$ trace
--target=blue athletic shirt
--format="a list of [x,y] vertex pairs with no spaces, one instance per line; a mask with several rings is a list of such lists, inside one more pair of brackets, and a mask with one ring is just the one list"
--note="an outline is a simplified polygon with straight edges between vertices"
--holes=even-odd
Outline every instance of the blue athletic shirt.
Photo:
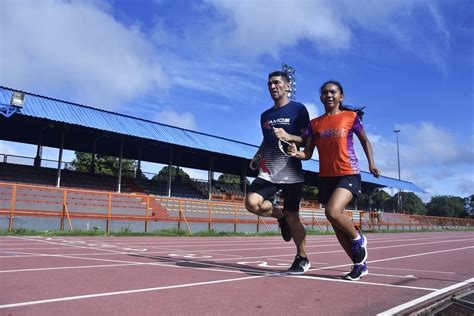
[[302,135],[301,130],[306,129],[309,124],[309,115],[305,106],[299,102],[291,101],[282,107],[276,109],[272,107],[261,114],[261,125],[263,136],[262,158],[259,165],[259,173],[258,177],[273,183],[295,183],[304,182],[304,177],[300,160],[295,158],[286,156],[279,150],[277,137],[273,135],[272,127],[279,128],[283,128],[288,134],[295,135]]

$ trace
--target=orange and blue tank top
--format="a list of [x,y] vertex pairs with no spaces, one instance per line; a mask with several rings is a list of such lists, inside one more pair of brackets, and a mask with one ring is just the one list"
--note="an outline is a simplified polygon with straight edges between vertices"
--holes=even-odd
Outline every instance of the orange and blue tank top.
[[354,133],[363,129],[360,119],[355,112],[349,111],[343,111],[337,114],[331,115],[325,114],[314,119],[312,119],[305,133],[306,136],[312,136],[315,145],[319,154],[319,162],[320,166],[319,175],[323,177],[331,177],[348,175],[361,173],[360,171],[357,157],[355,153],[353,139]]

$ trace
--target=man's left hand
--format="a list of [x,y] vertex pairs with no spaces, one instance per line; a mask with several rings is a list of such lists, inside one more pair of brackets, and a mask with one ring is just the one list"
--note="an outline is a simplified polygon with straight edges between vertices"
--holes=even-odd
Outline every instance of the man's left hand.
[[277,128],[273,127],[272,130],[274,135],[279,139],[285,140],[286,141],[290,141],[289,134],[282,128]]

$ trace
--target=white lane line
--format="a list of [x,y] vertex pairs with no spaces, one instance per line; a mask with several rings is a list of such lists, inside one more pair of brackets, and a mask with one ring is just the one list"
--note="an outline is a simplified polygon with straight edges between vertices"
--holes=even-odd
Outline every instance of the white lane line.
[[[192,268],[204,270],[223,272],[240,272],[227,269],[228,267],[217,264],[203,263],[203,262],[188,260],[178,260],[175,262],[169,264],[165,263],[143,263],[131,261],[116,260],[93,258],[87,258],[64,255],[41,255],[44,256],[78,259],[102,261],[129,264],[162,266],[167,267],[174,267],[185,268],[182,266],[176,266],[175,263],[185,263],[222,268],[226,268],[225,270],[208,268],[186,267],[187,268]],[[411,255],[368,261],[370,263],[394,260],[440,253],[448,252],[467,249],[474,248],[474,246],[470,247],[466,247],[430,252],[422,253]],[[343,264],[341,265],[311,269],[309,271],[325,270],[337,267],[343,267],[350,266],[350,264]],[[105,250],[113,253],[122,254],[131,254],[114,250],[104,249]],[[80,246],[73,244],[66,244],[70,246],[90,249],[90,247]],[[253,270],[249,269],[241,269],[257,273],[263,273],[259,270]],[[145,257],[153,259],[158,259],[151,256],[136,255],[140,257]],[[244,257],[245,260],[256,258],[263,258],[261,257]],[[215,259],[212,261],[224,261],[229,259]],[[268,256],[264,258],[273,257],[281,257],[282,255],[276,256]],[[39,240],[48,243],[53,243],[55,242]]]
[[[127,254],[131,252],[132,251],[121,249],[122,250],[116,249],[110,249],[107,247],[101,247],[93,246],[86,244],[83,240],[77,239],[79,240],[71,240],[68,242],[61,242],[61,239],[56,241],[48,240],[36,239],[32,239],[32,240],[47,244],[58,245],[64,246],[64,248],[72,248],[70,247],[76,248],[101,251],[116,254]],[[23,238],[28,239],[28,237],[16,237],[19,238]]]
[[[404,247],[415,246],[423,246],[432,244],[449,243],[472,242],[474,241],[474,238],[466,239],[457,239],[445,240],[447,239],[433,241],[429,242],[425,241],[422,242],[420,241],[426,238],[418,238],[416,243],[407,244],[387,245],[376,247],[372,247],[368,248],[374,250],[383,249]],[[211,252],[215,253],[220,252],[248,251],[266,250],[285,249],[294,249],[294,245],[283,246],[261,247],[261,243],[257,243],[259,247],[241,248],[237,248],[215,249],[202,249],[198,251],[203,252]],[[335,242],[324,244],[311,243],[307,241],[306,249],[315,248],[339,246],[339,243]],[[339,250],[335,251],[319,252],[317,253],[330,253],[339,252]],[[167,249],[167,247],[160,246],[159,244],[156,248]],[[371,239],[368,240],[371,245],[376,242],[371,242]],[[190,246],[194,247],[195,245],[181,245],[184,246]],[[148,248],[154,248],[156,247],[151,246]],[[194,252],[194,250],[190,250],[189,252]],[[201,246],[207,246],[206,244]],[[170,249],[176,249],[171,247]]]
[[[46,257],[53,257],[73,259],[88,260],[107,262],[111,262],[129,265],[143,265],[184,268],[183,266],[176,266],[175,263],[184,263],[215,267],[224,268],[228,267],[216,263],[213,264],[190,260],[182,260],[178,259],[170,261],[170,263],[153,263],[119,260],[95,258],[79,257],[68,255],[46,254],[37,256]],[[470,247],[467,247],[422,253],[411,255],[388,258],[368,261],[368,263],[382,262],[421,256],[467,249],[474,248],[474,246]],[[308,271],[328,270],[334,268],[351,266],[349,264],[343,264],[335,266],[315,268]],[[121,254],[134,255],[138,257],[153,259],[163,259],[154,257],[149,254],[134,254],[119,252],[115,253]],[[287,256],[285,255],[278,255],[280,256],[248,257],[240,258],[240,260],[247,260],[265,258]],[[226,270],[205,268],[187,267],[186,268],[192,268],[222,272],[233,272],[233,270]],[[39,268],[37,269],[29,269],[17,270],[14,272],[31,271],[43,271],[45,268]],[[56,269],[58,270],[65,269],[65,267],[59,267],[55,268],[46,268],[51,270]],[[225,261],[230,259],[213,259],[214,262],[221,261]],[[254,272],[262,273],[262,271],[256,270]],[[8,273],[9,269],[4,272]],[[73,245],[71,246],[77,247],[77,245]]]
[[440,289],[431,293],[413,300],[397,306],[393,308],[378,314],[378,316],[384,316],[393,315],[416,305],[419,304],[443,294],[456,289],[474,282],[474,278],[472,278],[459,283],[458,283],[442,289]]
[[6,270],[0,271],[0,273],[6,273],[25,272],[34,272],[43,271],[62,270],[77,269],[98,268],[113,267],[126,266],[141,265],[137,263],[131,263],[127,264],[125,263],[123,264],[113,264],[95,265],[73,266],[52,267],[48,268],[36,268],[24,269],[10,270]]
[[0,305],[0,309],[4,309],[8,308],[42,304],[48,303],[52,303],[68,301],[86,299],[102,297],[129,294],[148,292],[171,289],[208,285],[241,281],[253,279],[262,278],[266,275],[260,275],[258,276],[253,276],[238,278],[202,282],[165,286],[130,290],[110,292],[91,294],[57,298],[41,300],[33,301],[22,302],[9,304]]
[[[64,246],[71,246],[79,248],[87,249],[91,249],[109,252],[115,254],[119,253],[120,254],[128,253],[131,251],[122,251],[97,247],[89,245],[85,241],[77,240],[82,243],[80,245],[75,243],[69,242],[60,242],[65,239],[60,239],[56,241],[51,240],[32,239],[28,239],[28,237],[14,237],[17,238],[23,238],[29,240],[35,241],[39,241],[45,243]],[[186,251],[190,253],[197,252],[201,253],[204,252],[209,252],[216,253],[220,252],[251,251],[262,250],[285,249],[293,249],[293,246],[286,246],[284,247],[275,247],[253,248],[242,248],[234,249],[230,248],[224,249],[214,249]],[[415,243],[411,244],[374,247],[370,247],[371,250],[386,249],[390,248],[425,245],[441,243],[467,241],[464,239],[458,239],[454,240],[445,240],[430,242]],[[307,254],[316,254],[320,255],[323,254],[343,252],[343,250],[332,250],[334,251],[314,252],[310,252]],[[333,246],[337,244],[327,244],[325,245],[316,245],[313,247]],[[267,256],[270,257],[283,257],[288,255],[276,255],[274,256]],[[230,259],[215,259],[218,260],[233,260],[229,258]],[[147,253],[158,253],[156,252],[151,252],[147,251]],[[13,258],[12,256],[8,256],[5,258]],[[474,239],[469,239],[469,241],[474,241]],[[416,240],[424,239],[425,238],[420,238]],[[307,248],[311,248],[309,245]],[[175,248],[174,251],[178,251]]]
[[403,278],[412,279],[416,279],[418,278],[413,275],[399,275],[383,274],[379,274],[370,272],[369,274],[372,276],[378,276],[394,278]]
[[389,258],[380,259],[367,261],[369,263],[381,262],[394,260],[401,259],[410,258],[428,255],[437,254],[442,253],[455,251],[469,249],[473,249],[474,247],[474,246],[468,246],[470,247],[465,247],[450,249],[436,251],[421,253],[403,256],[401,256]]
[[[406,268],[402,268],[386,267],[380,267],[371,265],[370,268],[373,269],[383,270],[400,271],[420,272],[424,273],[437,274],[456,274],[456,272],[439,271],[429,270],[423,270]],[[373,273],[370,274],[373,275]]]
[[434,288],[430,288],[411,286],[400,285],[394,284],[390,284],[371,282],[367,282],[358,280],[357,282],[352,281],[343,279],[334,279],[330,278],[318,277],[307,275],[292,275],[291,277],[304,279],[311,280],[319,280],[335,282],[341,282],[351,284],[362,284],[369,285],[386,287],[395,288],[411,289],[429,291],[434,291],[438,290]]
[[[109,296],[121,295],[163,290],[196,286],[224,283],[247,280],[273,276],[271,277],[279,276],[305,279],[310,280],[316,280],[334,282],[339,282],[353,284],[362,284],[378,286],[412,289],[430,291],[435,291],[437,289],[398,285],[394,285],[370,282],[365,282],[361,281],[355,282],[341,279],[337,279],[309,276],[299,276],[277,273],[266,273],[258,275],[240,278],[228,279],[193,283],[158,287],[130,290],[110,292],[91,294],[57,298],[33,301],[30,301],[15,303],[0,305],[0,309],[4,309],[8,308],[49,303],[53,303],[66,301],[86,299]],[[231,270],[226,272],[232,272]],[[261,273],[263,271],[257,271]]]
[[[390,261],[400,259],[410,258],[415,257],[429,255],[447,252],[449,252],[474,248],[474,246],[471,247],[465,247],[438,251],[422,253],[411,255],[410,255],[388,258],[367,261],[367,263],[373,263],[377,262]],[[323,270],[341,267],[351,266],[351,264],[343,264],[339,265],[330,267],[322,267],[320,268],[310,269],[307,271],[312,271]],[[369,268],[370,270],[370,265]]]
[[[97,247],[97,241],[93,242],[91,241],[77,240],[75,243],[74,240],[59,239],[55,240],[49,237],[49,240],[31,239],[33,241],[38,241],[56,245],[69,246],[76,246],[88,249],[106,250],[106,247]],[[474,241],[473,237],[468,239],[459,239],[443,240],[427,242],[426,241],[409,244],[395,245],[375,247],[369,247],[374,250],[393,248],[424,245],[443,243],[449,243],[453,242],[457,243],[462,242],[469,242]],[[199,252],[224,252],[247,251],[265,250],[284,249],[293,249],[293,244],[288,246],[263,247],[239,248],[213,249],[203,249],[197,251]],[[315,244],[317,245],[307,244],[307,248],[318,247],[319,249],[322,247],[331,247],[340,244],[331,242],[327,244]],[[154,247],[152,246],[148,248],[156,248],[166,250],[168,247],[160,245]],[[114,247],[124,247],[119,243],[115,244],[107,244],[110,245],[114,245]],[[319,253],[329,253],[340,252],[338,251],[318,252]],[[183,246],[190,246],[195,247],[195,244],[183,244]],[[417,238],[418,242],[429,238]],[[170,245],[170,248],[174,251],[178,251]],[[24,238],[28,240],[29,237],[15,237],[18,238]],[[188,252],[196,252],[195,250],[191,250]],[[259,247],[263,244],[259,242]],[[89,243],[93,243],[95,245],[89,245]],[[13,250],[17,248],[7,249],[9,250]],[[61,248],[53,248],[57,250]],[[186,249],[181,251],[187,251]],[[376,242],[371,242],[372,244]]]
[[[46,257],[87,260],[106,262],[110,262],[132,266],[136,265],[165,267],[211,271],[216,272],[239,273],[254,273],[261,274],[270,273],[279,274],[280,272],[263,271],[250,267],[239,267],[237,271],[234,267],[230,267],[226,264],[210,263],[186,259],[170,258],[163,258],[146,255],[128,253],[127,255],[149,259],[158,260],[164,260],[164,262],[141,262],[121,260],[107,259],[96,258],[78,257],[67,255],[56,255],[58,254],[51,255],[47,254],[39,256]],[[50,268],[45,268],[23,269],[13,271],[9,270],[0,271],[1,273],[24,272],[34,272],[48,270],[61,270],[70,268],[68,267],[52,267]],[[190,266],[192,265],[204,266],[205,267]],[[77,270],[83,266],[76,266]],[[188,266],[180,265],[178,264],[188,264]]]
[[[256,242],[260,244],[271,243],[280,243],[281,239],[278,237],[244,237],[246,238],[234,237],[229,238],[223,237],[214,238],[206,237],[202,238],[194,237],[190,240],[176,240],[170,238],[157,236],[155,237],[141,237],[139,241],[136,237],[128,238],[114,237],[114,241],[121,244],[125,243],[140,244],[156,244],[158,238],[160,245],[165,246],[167,243],[169,246],[178,245],[191,245],[195,246],[200,244],[205,245],[222,245],[245,244],[255,244]],[[26,243],[26,240],[33,241],[36,239],[51,238],[66,240],[72,239],[74,237],[55,237],[33,236],[27,236],[29,239],[24,239],[15,243],[17,238],[25,238],[21,236],[8,236],[4,237],[0,237],[0,240],[7,238],[15,242],[10,241],[0,242],[0,246],[5,245],[30,245],[34,243]],[[387,237],[374,234],[367,234],[373,242],[389,242],[413,240],[413,236],[405,237],[398,235],[400,234],[392,235]],[[416,236],[416,240],[421,240],[446,239],[446,233],[442,233],[434,235],[426,235],[429,233],[423,233],[423,238],[419,232]],[[307,235],[307,241],[316,242],[327,241],[332,240],[334,236],[322,235]],[[472,235],[451,235],[448,237],[455,238],[463,238],[472,239]],[[91,242],[97,242],[98,238],[83,236],[81,240],[87,240]],[[110,237],[100,238],[110,243]],[[20,242],[25,242],[24,244]]]

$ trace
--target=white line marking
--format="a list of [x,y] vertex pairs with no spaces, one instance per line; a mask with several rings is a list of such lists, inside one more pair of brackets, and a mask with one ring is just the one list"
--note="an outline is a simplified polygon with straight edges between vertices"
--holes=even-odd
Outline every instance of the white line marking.
[[257,264],[257,266],[262,267],[272,268],[276,268],[289,267],[289,264],[285,264],[279,263],[276,265],[270,265],[265,261],[247,261],[243,262],[237,262],[237,264],[243,265],[245,266],[251,264]]
[[[414,246],[444,243],[474,241],[474,238],[462,239],[442,240],[429,242],[420,242],[409,244],[394,245],[375,247],[370,247],[371,250],[384,249],[402,247]],[[261,247],[257,248],[253,247],[249,248],[237,248],[215,249],[208,249],[196,251],[197,252],[224,252],[247,251],[281,249],[293,249],[293,245],[289,246]],[[77,241],[61,239],[54,240],[53,238],[49,238],[46,240],[31,240],[34,241],[38,241],[57,245],[70,246],[76,246],[80,248],[82,247],[76,244],[81,241]],[[319,249],[322,247],[330,247],[340,244],[336,243],[322,244],[314,243],[314,245],[308,243],[307,248],[318,247]],[[101,250],[105,251],[109,249],[92,247],[85,242],[87,241],[82,241],[83,248]],[[320,254],[328,253],[343,252],[343,250],[336,250],[338,251],[317,252]],[[183,244],[183,246],[197,246],[194,244]],[[418,241],[432,238],[417,238]],[[17,238],[24,238],[28,240],[29,237],[14,237]],[[156,247],[167,249],[161,245]],[[407,239],[394,240],[397,241],[403,241]],[[262,244],[260,241],[259,243],[260,247]],[[175,251],[176,251],[176,248],[171,248]],[[120,248],[120,245],[115,246]],[[375,241],[371,242],[372,245]],[[389,241],[393,243],[393,240]],[[12,248],[7,250],[13,250]],[[188,252],[194,252],[193,250]]]
[[[377,269],[382,270],[401,271],[420,272],[430,273],[443,274],[456,274],[456,272],[437,271],[431,270],[423,270],[407,268],[403,268],[387,267],[381,267],[370,265],[371,270]],[[371,273],[372,275],[374,274],[372,273]]]
[[378,274],[370,272],[369,274],[372,276],[380,276],[384,277],[399,278],[417,279],[418,278],[413,275],[400,275],[382,274]]
[[409,255],[382,259],[367,261],[369,263],[381,262],[394,260],[398,259],[402,259],[415,257],[427,255],[436,254],[441,253],[454,251],[461,250],[470,249],[474,248],[474,246],[471,246],[467,247],[457,248],[444,250],[436,251],[421,253]]
[[[474,246],[470,247],[465,247],[453,249],[444,250],[431,252],[421,253],[413,255],[402,256],[389,258],[367,261],[367,263],[373,263],[378,262],[389,261],[398,259],[402,259],[421,256],[434,254],[446,252],[468,249],[474,248]],[[324,270],[339,267],[351,266],[351,264],[343,264],[339,265],[330,267],[324,267],[312,269],[311,269],[307,271],[311,271]]]
[[[10,237],[12,238],[23,239],[42,242],[52,244],[66,246],[70,246],[87,249],[93,249],[97,250],[106,251],[114,254],[119,253],[124,253],[117,250],[112,250],[101,248],[88,247],[87,244],[80,246],[73,243],[75,242],[61,242],[65,239],[58,239],[53,242],[51,237],[46,240],[28,239],[31,237]],[[244,248],[234,249],[230,248],[224,249],[202,250],[196,251],[187,251],[190,252],[197,252],[201,253],[206,252],[214,252],[212,253],[221,252],[255,250],[261,250],[280,249],[289,248],[293,249],[292,246],[287,246],[285,247],[278,247],[256,248]],[[384,249],[398,247],[414,246],[431,244],[453,242],[467,241],[463,239],[457,239],[455,240],[443,240],[439,241],[418,243],[401,245],[397,245],[377,247],[370,247],[371,250]],[[333,250],[335,251],[315,252],[310,252],[307,254],[316,254],[320,255],[322,254],[343,252],[343,250]],[[323,245],[319,244],[314,246],[319,248],[325,246],[333,246],[336,244],[329,244]],[[288,255],[277,255],[273,256],[265,256],[265,258],[276,257],[285,257]],[[214,259],[221,261],[228,260],[232,260],[230,259]],[[417,240],[428,239],[432,239],[430,238],[417,238]],[[87,241],[77,241],[77,243],[81,242],[82,245]],[[252,257],[255,258],[262,258],[262,256]],[[15,258],[10,256],[5,257],[8,258]],[[474,239],[469,239],[468,241],[474,240]],[[311,246],[307,246],[307,248],[311,248]],[[83,255],[89,255],[88,253]],[[183,252],[186,250],[182,250]]]
[[[281,275],[291,277],[295,277],[307,279],[327,281],[380,286],[413,289],[429,291],[436,291],[437,289],[426,288],[407,286],[376,283],[359,281],[357,282],[349,281],[341,279],[334,279],[321,277],[307,276],[292,276],[278,273],[247,269],[233,270],[226,266],[221,266],[214,264],[204,263],[197,261],[186,260],[182,262],[214,267],[225,267],[226,270],[206,268],[194,268],[195,269],[226,272],[229,273],[245,273],[245,270],[248,272],[259,273],[260,275],[250,277],[216,281],[206,282],[201,282],[193,284],[188,284],[147,289],[143,289],[115,292],[94,294],[60,298],[36,301],[1,305],[0,308],[5,308],[9,307],[30,305],[62,301],[97,297],[104,296],[124,294],[149,291],[183,287],[228,282],[235,280],[241,280],[265,277],[271,275]],[[370,262],[376,262],[399,259],[445,252],[467,249],[474,248],[472,247],[465,247],[461,248],[440,251],[430,252],[420,254],[375,260]],[[80,259],[119,262],[133,264],[154,265],[181,268],[192,268],[194,267],[188,267],[176,266],[174,261],[171,265],[156,263],[139,263],[127,261],[110,260],[104,259],[78,258],[76,259]],[[348,266],[347,263],[343,265],[340,265],[315,269],[311,269],[310,271],[330,269],[337,267]],[[127,254],[127,253],[105,249],[102,250],[120,254]],[[51,255],[44,255],[42,256],[61,257],[69,257],[71,256]],[[68,244],[70,246],[90,249],[92,248]],[[54,243],[47,241],[43,241],[41,242]],[[153,257],[145,256],[146,257],[153,259]]]
[[384,316],[393,315],[397,313],[401,312],[406,309],[433,298],[466,285],[474,282],[474,278],[472,278],[467,280],[436,291],[426,295],[400,305],[376,315],[380,316]]
[[372,285],[386,287],[391,287],[408,289],[412,289],[428,291],[435,291],[438,289],[430,288],[418,287],[412,286],[408,286],[392,284],[378,283],[372,282],[356,281],[358,282],[342,279],[334,279],[330,278],[318,277],[307,275],[302,275],[304,276],[298,275],[294,275],[290,277],[292,277],[305,279],[312,280],[319,280],[335,282],[340,282],[352,284],[359,284]]
[[8,308],[49,303],[86,299],[109,296],[110,296],[139,293],[155,291],[170,289],[190,287],[196,286],[216,284],[232,282],[247,280],[265,277],[265,275],[261,275],[257,276],[253,276],[238,278],[221,280],[201,282],[159,287],[137,289],[133,290],[129,290],[112,292],[99,293],[93,294],[64,297],[34,301],[15,303],[10,304],[0,305],[0,309],[4,309]]

